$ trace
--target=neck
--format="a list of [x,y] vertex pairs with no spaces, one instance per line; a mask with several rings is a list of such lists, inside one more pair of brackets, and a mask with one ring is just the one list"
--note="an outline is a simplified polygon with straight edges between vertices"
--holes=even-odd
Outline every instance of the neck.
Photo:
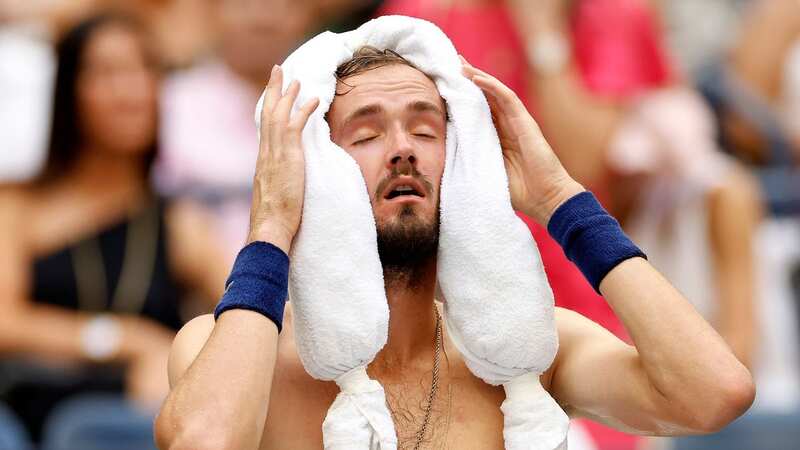
[[113,197],[120,193],[141,194],[146,187],[146,178],[144,174],[140,155],[122,155],[97,149],[84,148],[65,181],[72,187],[78,190],[86,190],[96,194],[99,190]]
[[377,356],[371,367],[376,374],[396,375],[406,370],[414,371],[418,369],[429,370],[434,347],[436,328],[436,317],[434,302],[436,279],[436,261],[435,257],[414,268],[414,272],[400,273],[392,269],[385,269],[386,292],[390,313],[388,339],[387,343]]

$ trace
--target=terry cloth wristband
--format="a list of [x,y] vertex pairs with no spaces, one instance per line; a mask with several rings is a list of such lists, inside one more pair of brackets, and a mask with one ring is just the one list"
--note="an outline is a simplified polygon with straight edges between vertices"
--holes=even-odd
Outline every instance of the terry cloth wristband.
[[231,273],[226,283],[226,290],[221,300],[214,311],[215,321],[224,312],[231,309],[245,309],[257,312],[265,316],[274,322],[280,332],[282,328],[283,313],[288,293],[289,258],[282,250],[270,243],[257,241],[249,244],[240,251],[236,259]]
[[648,258],[625,234],[616,219],[607,213],[592,193],[586,191],[574,196],[561,205],[553,214],[547,226],[550,235],[559,243],[568,259],[575,264],[598,293],[600,283],[607,274],[622,261],[635,257]]

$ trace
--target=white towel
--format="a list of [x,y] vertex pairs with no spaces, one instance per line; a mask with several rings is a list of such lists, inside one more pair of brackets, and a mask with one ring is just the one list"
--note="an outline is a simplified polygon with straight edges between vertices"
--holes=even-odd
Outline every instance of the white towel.
[[[367,190],[357,163],[340,147],[331,141],[329,127],[324,117],[335,95],[335,69],[363,45],[396,51],[431,77],[446,102],[450,119],[447,126],[445,171],[442,177],[440,243],[438,254],[438,290],[445,303],[445,322],[450,337],[475,375],[494,385],[504,384],[508,398],[504,403],[506,449],[554,450],[565,446],[568,421],[565,414],[541,386],[537,377],[551,365],[557,349],[553,299],[537,249],[527,228],[512,210],[501,150],[486,100],[481,90],[461,74],[461,64],[452,43],[440,29],[425,20],[390,15],[370,21],[353,31],[340,34],[324,32],[294,51],[283,64],[285,90],[294,78],[302,83],[297,106],[316,96],[321,101],[303,132],[306,163],[306,189],[302,223],[291,253],[290,290],[294,308],[297,347],[305,368],[315,379],[336,380],[342,390],[329,411],[323,427],[325,449],[395,449],[397,441],[381,387],[366,376],[365,368],[387,341],[388,311],[376,241],[376,229]],[[259,119],[263,95],[255,114]]]

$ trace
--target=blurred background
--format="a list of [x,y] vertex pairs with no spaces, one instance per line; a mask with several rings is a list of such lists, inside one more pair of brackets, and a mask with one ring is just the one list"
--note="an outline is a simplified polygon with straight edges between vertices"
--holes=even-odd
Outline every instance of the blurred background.
[[[235,254],[245,240],[257,141],[252,112],[270,69],[307,38],[324,29],[345,31],[381,14],[404,14],[428,19],[442,28],[469,62],[496,75],[523,99],[570,173],[596,193],[653,262],[713,324],[755,376],[758,394],[751,412],[713,436],[672,439],[628,436],[588,421],[573,421],[571,450],[698,449],[794,449],[800,441],[800,362],[798,325],[800,293],[800,1],[789,0],[0,0],[0,309],[0,450],[152,449],[152,418],[167,392],[166,359],[174,333],[190,318],[213,310]],[[542,228],[523,216],[539,246],[558,305],[581,312],[628,341],[620,322]]]

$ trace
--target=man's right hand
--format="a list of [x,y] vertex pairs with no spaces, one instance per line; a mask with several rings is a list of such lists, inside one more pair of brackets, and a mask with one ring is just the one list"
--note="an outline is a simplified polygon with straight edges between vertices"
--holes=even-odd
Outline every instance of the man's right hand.
[[300,89],[299,81],[292,81],[285,94],[281,92],[283,76],[280,66],[274,66],[266,90],[261,118],[259,154],[255,170],[248,242],[259,241],[269,242],[278,247],[288,254],[293,239],[299,227],[302,211],[304,191],[304,157],[302,145],[302,131],[311,115],[320,102],[317,98],[312,99],[304,105],[291,117],[291,111]]

